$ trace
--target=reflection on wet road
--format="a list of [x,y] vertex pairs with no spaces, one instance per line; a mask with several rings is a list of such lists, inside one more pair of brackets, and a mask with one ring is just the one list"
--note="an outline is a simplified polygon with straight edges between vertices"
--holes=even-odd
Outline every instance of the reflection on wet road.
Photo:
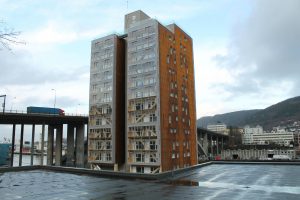
[[174,199],[178,200],[183,199],[278,199],[298,199],[300,195],[300,166],[276,165],[212,165],[201,168],[174,177],[174,180],[163,182],[152,181],[134,180],[112,179],[53,172],[43,171],[17,172],[11,172],[0,174],[0,200],[9,199],[140,199],[144,200],[151,199]]

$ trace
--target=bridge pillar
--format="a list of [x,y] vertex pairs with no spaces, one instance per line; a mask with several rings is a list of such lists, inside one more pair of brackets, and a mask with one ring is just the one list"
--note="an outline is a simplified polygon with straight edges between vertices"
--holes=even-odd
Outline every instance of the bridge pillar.
[[19,155],[19,166],[22,166],[22,154],[23,144],[24,130],[24,124],[21,124],[21,133],[20,138],[21,136],[20,141],[20,147],[19,152],[20,150]]
[[203,137],[203,147],[207,156],[208,156],[208,142],[207,133],[206,132],[202,133],[204,134]]
[[55,157],[55,166],[61,166],[62,164],[62,145],[63,129],[63,125],[58,125],[56,131],[57,129],[56,134],[56,140]]
[[211,152],[211,156],[213,156],[213,138],[211,134],[210,139],[210,144]]
[[217,152],[216,155],[220,154],[219,153],[219,137],[217,135],[216,142],[216,148]]
[[32,131],[31,146],[31,159],[30,164],[32,167],[33,163],[33,160],[34,146],[35,130],[35,124],[32,124]]
[[12,140],[11,155],[10,166],[13,167],[14,153],[15,140],[15,136],[16,124],[13,124],[12,136]]
[[221,140],[222,144],[221,142],[222,148],[222,152],[224,149],[224,137],[222,135],[222,142]]
[[83,124],[76,127],[76,167],[78,167],[83,168],[84,166],[84,124]]
[[41,142],[40,140],[41,144],[41,154],[40,161],[40,165],[43,165],[44,163],[44,140],[45,128],[45,124],[43,124],[42,127],[42,131]]
[[67,161],[66,165],[70,167],[73,167],[74,165],[74,125],[72,125],[68,124],[67,133]]
[[53,165],[53,149],[54,133],[54,127],[52,125],[48,125],[48,136],[47,151],[47,165]]

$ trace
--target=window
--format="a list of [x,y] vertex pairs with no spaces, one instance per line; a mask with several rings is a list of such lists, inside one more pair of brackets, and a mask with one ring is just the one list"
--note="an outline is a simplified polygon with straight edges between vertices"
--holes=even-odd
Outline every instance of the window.
[[103,97],[102,101],[105,102],[110,102],[112,99],[111,95],[108,93],[103,93]]
[[174,83],[172,82],[170,82],[170,89],[173,89],[174,87]]
[[173,116],[169,115],[169,124],[173,123],[172,122],[172,117]]
[[104,62],[103,69],[107,69],[111,66],[110,61],[111,60],[108,59],[104,60]]
[[95,62],[94,64],[94,68],[98,67],[99,66],[99,62]]
[[99,56],[99,52],[95,52],[93,55],[94,58],[98,58]]
[[156,161],[156,154],[150,154],[150,161],[151,163],[155,163]]
[[136,162],[144,162],[144,154],[138,153],[136,155]]
[[107,150],[111,149],[111,145],[110,141],[107,141],[106,144],[106,148]]
[[136,122],[140,121],[141,115],[142,114],[136,114]]
[[148,102],[148,109],[152,109],[151,108],[154,103],[155,102],[149,101]]
[[136,172],[139,173],[144,173],[144,167],[138,166],[136,168]]
[[107,153],[106,156],[106,161],[111,161],[112,157],[111,159],[111,153]]
[[107,90],[106,91],[113,89],[112,88],[111,84],[109,82],[105,82],[104,84],[103,82],[103,88]]
[[151,84],[155,83],[155,77],[154,79],[153,77],[149,79],[149,84]]
[[137,141],[136,144],[136,150],[140,150],[144,149],[144,145],[141,141]]
[[95,160],[100,161],[102,160],[102,154],[100,153],[97,155]]
[[156,121],[156,117],[155,114],[150,114],[150,122],[152,122]]
[[96,125],[100,125],[100,119],[98,117],[96,120]]
[[102,145],[101,141],[97,141],[96,144],[96,149],[99,150],[101,149]]
[[136,80],[135,85],[136,87],[140,87],[143,86],[143,81],[141,80]]
[[141,91],[137,91],[136,94],[136,98],[141,98],[143,94]]
[[112,78],[112,76],[110,72],[111,71],[105,71],[104,74],[104,80],[107,80]]
[[141,103],[136,103],[136,110],[143,110],[143,104]]
[[112,113],[112,109],[109,105],[109,107],[106,107],[106,112],[107,114],[111,114]]
[[156,150],[157,148],[156,142],[154,141],[150,141],[150,149],[152,150]]

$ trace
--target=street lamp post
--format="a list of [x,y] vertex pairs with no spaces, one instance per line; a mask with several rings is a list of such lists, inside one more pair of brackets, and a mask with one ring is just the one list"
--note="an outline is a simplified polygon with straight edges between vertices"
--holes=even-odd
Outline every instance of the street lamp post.
[[[56,90],[55,89],[51,89],[53,92],[54,90],[54,108],[55,110],[56,102]],[[54,111],[53,110],[53,112],[54,112]]]
[[5,107],[6,95],[0,95],[0,97],[3,97],[4,99],[4,101],[2,105],[3,109],[3,115],[5,112]]

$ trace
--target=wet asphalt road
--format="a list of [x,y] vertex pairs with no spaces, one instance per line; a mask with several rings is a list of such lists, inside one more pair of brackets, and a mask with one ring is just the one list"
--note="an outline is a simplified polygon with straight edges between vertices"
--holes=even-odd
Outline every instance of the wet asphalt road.
[[236,165],[217,164],[211,165],[191,171],[176,177],[172,183],[163,183],[155,181],[132,180],[114,179],[70,174],[45,171],[9,172],[0,174],[0,200],[23,199],[126,199],[143,199],[141,200],[153,199],[157,200],[164,199],[223,199],[249,199],[253,200],[260,199],[276,199],[281,200],[296,199],[300,199],[300,166],[286,165]]

